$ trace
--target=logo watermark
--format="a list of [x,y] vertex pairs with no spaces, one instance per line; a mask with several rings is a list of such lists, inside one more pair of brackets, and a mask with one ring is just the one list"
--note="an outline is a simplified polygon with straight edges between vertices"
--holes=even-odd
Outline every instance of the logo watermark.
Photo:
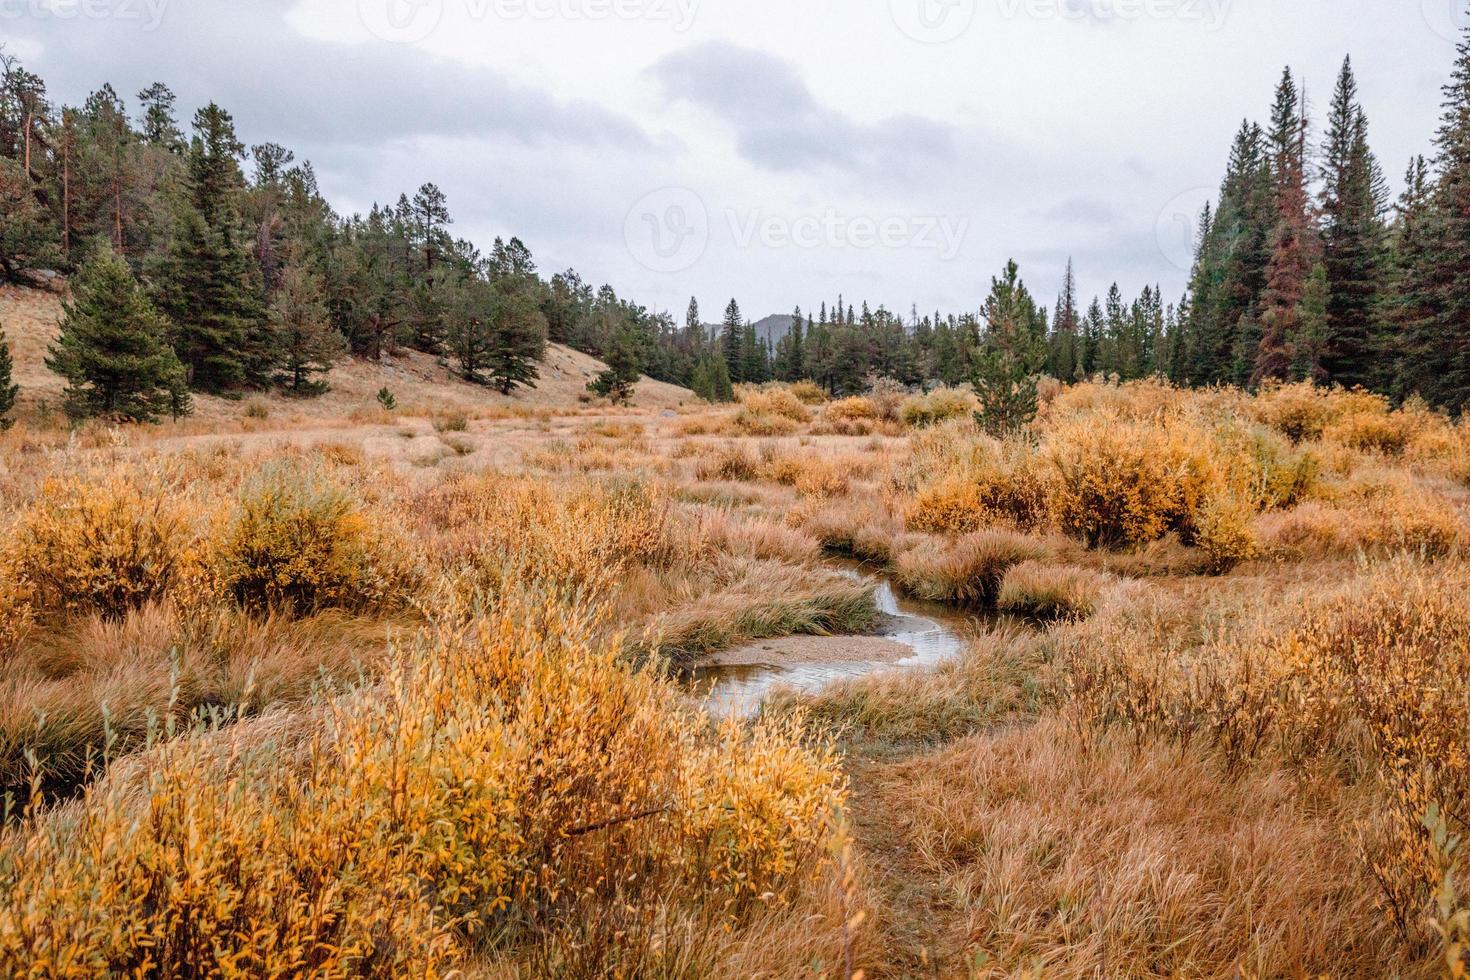
[[710,223],[708,211],[702,199],[690,189],[678,187],[667,187],[646,195],[633,205],[625,218],[624,233],[626,246],[634,259],[651,271],[662,273],[680,272],[691,268],[702,258],[709,243]]
[[1421,12],[1425,22],[1433,32],[1448,41],[1457,42],[1465,37],[1465,32],[1470,29],[1470,5],[1464,0],[1421,0]]
[[757,209],[744,213],[732,210],[725,213],[732,238],[737,247],[744,249],[757,245],[770,249],[912,249],[933,252],[942,261],[950,261],[957,256],[969,231],[970,221],[967,217],[932,215],[845,216],[833,207],[820,212],[797,215],[768,215]]
[[1225,24],[1233,0],[996,0],[1003,18],[1010,20],[1018,19],[1111,22],[1133,22],[1147,20],[1168,20],[1201,23],[1207,31],[1217,31]]
[[927,44],[941,44],[956,40],[969,29],[975,18],[977,10],[977,0],[889,0],[890,12],[895,25],[905,34],[916,41]]
[[630,255],[648,270],[661,273],[681,272],[694,266],[705,256],[714,230],[721,221],[732,245],[738,250],[763,249],[831,250],[906,249],[930,252],[943,262],[957,258],[972,224],[968,217],[948,215],[846,215],[835,208],[792,214],[778,214],[759,209],[725,209],[713,218],[704,201],[695,192],[683,187],[667,187],[643,196],[628,212],[624,225],[625,242]]
[[456,12],[472,23],[494,22],[605,21],[615,20],[665,22],[678,34],[692,27],[701,0],[357,0],[358,15],[362,24],[376,37],[394,43],[416,43],[429,37],[443,24],[451,3]]
[[154,31],[161,25],[170,0],[0,0],[0,21],[14,21],[23,19],[70,21],[78,20],[131,22],[139,24],[143,31]]
[[1159,213],[1155,226],[1156,241],[1161,254],[1176,268],[1186,272],[1193,271],[1202,215],[1207,206],[1213,207],[1217,197],[1217,190],[1206,187],[1197,187],[1182,193],[1170,200]]

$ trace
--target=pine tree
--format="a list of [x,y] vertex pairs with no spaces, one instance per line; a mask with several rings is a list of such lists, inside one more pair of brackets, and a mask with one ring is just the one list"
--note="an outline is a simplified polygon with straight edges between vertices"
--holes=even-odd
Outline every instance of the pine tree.
[[1307,278],[1297,311],[1296,328],[1290,344],[1291,362],[1290,377],[1295,380],[1308,380],[1318,383],[1326,383],[1326,374],[1322,366],[1322,358],[1328,335],[1329,286],[1325,266],[1319,261],[1313,267]]
[[1436,136],[1436,184],[1428,220],[1426,261],[1412,288],[1416,304],[1422,306],[1419,352],[1430,355],[1424,373],[1433,377],[1424,387],[1425,398],[1459,413],[1470,407],[1470,29],[1460,43],[1451,82],[1446,86],[1441,124]]
[[445,279],[439,288],[440,304],[444,312],[446,346],[457,362],[459,373],[463,379],[475,384],[486,384],[485,371],[488,367],[493,341],[494,294],[487,283],[474,275],[459,275]]
[[535,388],[539,376],[539,361],[545,356],[546,328],[544,319],[530,297],[522,291],[501,295],[495,304],[485,361],[485,369],[491,386],[508,396],[517,386]]
[[1105,317],[1099,300],[1094,296],[1083,322],[1082,337],[1078,359],[1078,372],[1083,379],[1092,377],[1100,371],[1100,359],[1105,329]]
[[176,348],[195,388],[218,392],[265,380],[277,357],[270,347],[256,263],[243,238],[238,203],[244,184],[238,161],[244,149],[236,138],[230,115],[212,104],[195,114],[195,135],[186,158],[185,193],[179,203],[176,232],[159,278],[159,305],[173,322]]
[[616,333],[606,359],[607,369],[599,374],[595,380],[588,385],[588,389],[619,404],[625,404],[630,400],[640,376],[642,361],[640,338],[631,323],[625,323]]
[[181,154],[184,150],[184,137],[178,126],[174,113],[177,97],[168,86],[160,82],[151,85],[136,96],[145,110],[141,122],[142,137],[145,142],[173,154]]
[[754,324],[747,322],[742,330],[740,344],[741,378],[745,383],[760,384],[768,380],[769,368],[765,355],[764,346],[760,343]]
[[14,421],[9,416],[15,405],[19,386],[12,383],[13,359],[2,325],[0,325],[0,432],[10,428]]
[[1298,311],[1311,270],[1315,241],[1309,226],[1305,164],[1306,125],[1304,105],[1288,68],[1278,88],[1270,135],[1275,189],[1276,224],[1272,237],[1272,253],[1261,303],[1261,336],[1254,358],[1254,367],[1248,383],[1253,387],[1269,380],[1283,380],[1290,375],[1299,325]]
[[1444,355],[1454,347],[1440,343],[1432,278],[1436,224],[1432,189],[1427,162],[1421,155],[1412,161],[1405,178],[1405,188],[1396,206],[1397,213],[1391,244],[1391,287],[1382,312],[1390,335],[1389,343],[1396,363],[1395,394],[1401,398],[1415,393],[1438,401],[1443,392],[1441,386],[1450,372]]
[[1073,381],[1079,372],[1078,350],[1081,321],[1077,305],[1076,284],[1072,261],[1069,257],[1066,268],[1063,284],[1052,323],[1046,371],[1049,375],[1065,382]]
[[190,411],[184,369],[167,340],[168,326],[137,282],[125,261],[101,240],[73,280],[73,299],[63,304],[64,315],[58,340],[49,351],[46,366],[67,379],[65,405],[68,415],[75,419],[97,416],[134,421],[153,421],[166,411],[178,416]]
[[1324,154],[1324,185],[1321,204],[1323,216],[1323,259],[1329,286],[1328,333],[1321,364],[1329,380],[1347,386],[1369,386],[1382,379],[1378,358],[1379,328],[1376,321],[1383,241],[1382,210],[1383,178],[1367,143],[1367,123],[1357,99],[1357,86],[1349,59],[1342,67],[1331,104]]
[[329,389],[325,380],[313,380],[315,376],[329,372],[335,360],[346,353],[346,343],[331,321],[318,278],[299,263],[290,263],[284,269],[280,286],[271,304],[269,314],[284,374],[277,379],[290,393],[301,396],[321,395]]
[[720,346],[721,354],[726,364],[728,374],[733,383],[740,383],[746,380],[743,373],[744,362],[742,355],[742,347],[744,319],[736,300],[732,298],[726,308],[720,337]]

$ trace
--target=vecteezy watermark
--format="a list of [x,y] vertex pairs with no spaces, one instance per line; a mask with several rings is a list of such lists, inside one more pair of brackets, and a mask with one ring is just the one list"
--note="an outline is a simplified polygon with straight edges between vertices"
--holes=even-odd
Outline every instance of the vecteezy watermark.
[[918,42],[930,44],[941,44],[957,39],[969,29],[976,15],[977,0],[889,0],[890,12],[894,22],[902,32]]
[[1455,43],[1465,36],[1465,32],[1470,29],[1470,5],[1463,0],[1420,0],[1423,18],[1430,28],[1441,37]]
[[970,222],[966,217],[929,215],[845,216],[832,207],[821,212],[796,215],[768,215],[757,209],[748,212],[728,211],[726,216],[733,241],[738,248],[747,249],[755,245],[770,249],[790,248],[805,249],[912,249],[934,252],[940,260],[948,261],[956,257],[968,233]]
[[1146,20],[1170,20],[1202,23],[1208,31],[1216,31],[1223,26],[1233,0],[995,0],[1003,18],[1012,20],[1022,17],[1037,20],[1064,20],[1068,21],[1127,22]]
[[692,268],[702,257],[709,243],[710,225],[708,210],[700,197],[688,188],[667,187],[645,195],[634,204],[625,218],[624,233],[626,246],[634,259],[651,271],[662,273],[680,272]]
[[0,0],[0,21],[33,20],[56,20],[63,21],[82,20],[135,22],[145,31],[157,30],[163,19],[170,0]]
[[471,22],[517,22],[638,20],[669,23],[675,32],[686,32],[692,25],[701,0],[357,0],[359,19],[370,32],[382,40],[398,43],[413,43],[424,40],[436,31],[444,20],[450,3]]
[[1175,267],[1187,273],[1193,269],[1202,217],[1206,206],[1213,207],[1218,192],[1208,187],[1197,187],[1179,194],[1168,202],[1160,212],[1156,221],[1156,241],[1162,255]]

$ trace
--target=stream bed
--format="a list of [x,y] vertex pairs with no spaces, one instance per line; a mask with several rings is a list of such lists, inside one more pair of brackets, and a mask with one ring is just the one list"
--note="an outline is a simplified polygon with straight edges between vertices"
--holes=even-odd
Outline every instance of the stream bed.
[[878,622],[876,631],[860,636],[796,637],[759,641],[715,656],[710,663],[694,669],[689,684],[702,697],[708,710],[715,716],[752,715],[772,690],[783,686],[814,694],[834,682],[858,678],[880,672],[933,666],[960,655],[967,635],[974,633],[968,617],[951,607],[907,599],[888,581],[852,562],[836,565],[843,574],[873,585]]

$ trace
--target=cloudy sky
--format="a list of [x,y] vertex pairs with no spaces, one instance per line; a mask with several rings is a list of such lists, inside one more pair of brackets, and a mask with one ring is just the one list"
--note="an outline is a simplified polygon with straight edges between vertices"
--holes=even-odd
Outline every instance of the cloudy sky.
[[898,309],[973,309],[1008,256],[1044,301],[1051,303],[1069,255],[1089,295],[1116,280],[1130,293],[1157,281],[1174,298],[1187,280],[1189,222],[1218,184],[1231,135],[1245,116],[1264,120],[1283,65],[1304,79],[1320,120],[1343,55],[1354,57],[1375,148],[1396,185],[1411,155],[1428,151],[1463,12],[1440,0],[0,0],[0,41],[48,80],[56,100],[77,103],[105,80],[126,96],[159,79],[177,91],[184,114],[212,99],[234,112],[244,142],[279,141],[315,163],[325,192],[341,212],[360,210],[432,179],[447,192],[459,234],[484,244],[500,234],[523,237],[546,272],[575,266],[585,278],[681,318],[691,293],[712,321],[732,295],[755,317],[843,295]]

